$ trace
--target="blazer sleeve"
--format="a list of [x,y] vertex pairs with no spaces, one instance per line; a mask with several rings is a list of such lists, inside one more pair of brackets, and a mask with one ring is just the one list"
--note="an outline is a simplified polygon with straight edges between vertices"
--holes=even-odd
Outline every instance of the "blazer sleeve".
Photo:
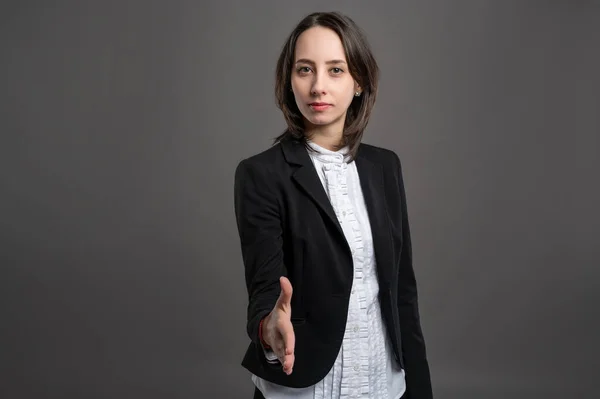
[[394,152],[401,201],[402,229],[402,246],[398,274],[398,307],[401,329],[401,336],[403,355],[406,372],[407,388],[410,399],[429,399],[433,397],[430,376],[430,372],[426,352],[426,347],[420,321],[418,302],[417,284],[413,266],[411,236],[408,215],[406,195],[400,158]]
[[245,270],[245,280],[249,299],[247,311],[247,332],[249,337],[258,347],[262,348],[258,335],[259,324],[261,319],[268,315],[275,305],[280,293],[279,277],[286,274],[283,261],[282,240],[282,233],[279,203],[265,169],[245,159],[239,163],[235,171],[234,198],[235,215],[240,239],[243,262]]

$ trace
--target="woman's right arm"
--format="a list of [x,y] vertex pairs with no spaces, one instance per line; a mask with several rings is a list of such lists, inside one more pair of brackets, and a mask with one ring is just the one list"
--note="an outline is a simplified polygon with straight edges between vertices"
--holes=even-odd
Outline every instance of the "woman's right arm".
[[282,294],[279,277],[288,275],[283,262],[282,237],[282,228],[280,207],[266,170],[252,163],[247,159],[240,162],[235,170],[234,202],[237,225],[240,238],[242,256],[245,269],[245,278],[249,300],[247,312],[247,332],[249,337],[259,348],[263,348],[259,335],[259,326],[262,319],[268,316],[268,322],[263,323],[263,337],[268,336],[268,341],[287,370],[285,362],[292,366],[294,361],[286,358],[290,350],[293,355],[293,330],[290,319],[291,313],[289,302],[291,298],[291,285],[289,293]]

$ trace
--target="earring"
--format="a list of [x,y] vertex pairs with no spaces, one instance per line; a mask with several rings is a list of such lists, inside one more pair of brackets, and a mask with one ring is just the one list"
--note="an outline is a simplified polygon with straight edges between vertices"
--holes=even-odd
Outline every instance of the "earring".
[[356,97],[358,97],[362,94],[361,93],[360,91],[356,91],[355,94]]

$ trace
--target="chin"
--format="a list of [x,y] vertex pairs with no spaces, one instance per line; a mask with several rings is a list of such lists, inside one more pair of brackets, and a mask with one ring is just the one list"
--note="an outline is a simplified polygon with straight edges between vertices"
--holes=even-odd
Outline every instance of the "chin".
[[335,118],[330,117],[320,116],[314,117],[314,116],[311,118],[307,118],[307,119],[311,124],[320,126],[325,125],[332,124],[335,120]]
[[316,119],[318,120],[309,120],[310,123],[314,125],[320,126],[327,125],[332,123],[332,121],[328,120]]

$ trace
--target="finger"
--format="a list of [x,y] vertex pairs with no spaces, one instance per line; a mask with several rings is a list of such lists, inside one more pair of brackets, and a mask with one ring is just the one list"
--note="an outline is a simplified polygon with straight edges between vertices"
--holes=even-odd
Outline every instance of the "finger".
[[283,309],[287,311],[291,305],[291,300],[293,291],[291,283],[287,277],[281,276],[280,279],[281,292],[278,301],[278,305]]
[[283,341],[280,339],[278,339],[275,344],[273,348],[274,351],[281,364],[283,365],[285,360],[285,349]]
[[288,375],[292,373],[293,368],[295,361],[295,356],[296,355],[293,354],[289,355],[285,355],[282,362],[283,371]]
[[283,351],[283,358],[281,362],[283,367],[283,371],[287,374],[291,374],[295,360],[295,335],[293,325],[288,321],[282,323],[280,333],[282,341]]
[[284,322],[280,333],[282,338],[284,347],[284,351],[286,355],[290,355],[294,353],[295,349],[295,334],[292,323],[288,321]]

